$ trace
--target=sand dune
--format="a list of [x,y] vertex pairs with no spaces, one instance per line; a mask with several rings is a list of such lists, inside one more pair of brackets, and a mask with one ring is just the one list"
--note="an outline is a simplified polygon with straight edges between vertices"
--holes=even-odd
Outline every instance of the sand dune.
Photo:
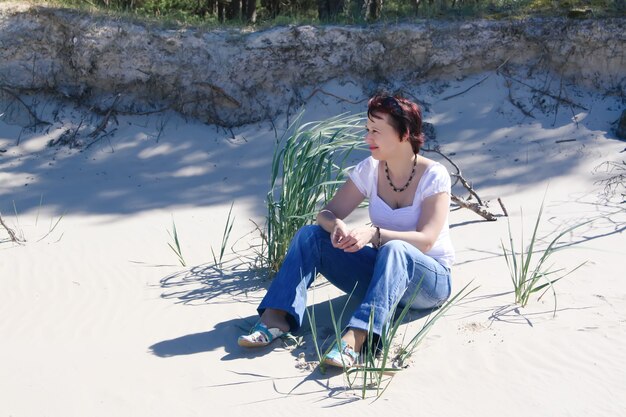
[[[249,248],[258,238],[249,219],[262,224],[273,146],[286,121],[241,127],[230,132],[173,114],[119,117],[115,134],[83,151],[47,147],[68,126],[77,125],[81,112],[54,100],[63,121],[46,131],[29,131],[0,121],[0,202],[2,217],[27,240],[21,247],[5,241],[0,244],[0,411],[3,416],[185,416],[229,413],[233,415],[364,414],[396,413],[437,416],[617,416],[626,414],[626,352],[626,287],[623,269],[626,216],[622,199],[606,200],[592,170],[606,160],[623,160],[624,143],[614,138],[610,126],[621,110],[618,100],[568,85],[564,91],[583,108],[538,108],[531,91],[515,86],[513,92],[535,117],[531,119],[510,103],[504,79],[495,74],[457,98],[442,100],[475,84],[483,75],[451,82],[402,87],[427,104],[424,118],[435,126],[441,151],[453,157],[496,214],[501,212],[495,198],[501,197],[509,211],[512,229],[519,236],[523,207],[525,236],[529,236],[546,188],[544,220],[540,232],[543,245],[556,228],[593,218],[598,220],[563,238],[568,248],[553,255],[556,267],[571,268],[586,260],[587,264],[557,284],[558,304],[553,318],[553,297],[533,298],[526,308],[516,307],[499,240],[507,237],[506,217],[489,223],[466,209],[451,213],[452,236],[458,253],[452,276],[456,291],[469,282],[480,287],[434,326],[412,359],[411,366],[397,374],[379,401],[372,390],[362,402],[359,389],[349,389],[342,374],[296,369],[297,356],[304,351],[307,360],[315,360],[310,334],[304,332],[304,346],[293,351],[280,345],[251,352],[236,346],[236,337],[255,322],[255,307],[268,285],[249,264],[253,256]],[[305,120],[319,120],[345,111],[360,112],[365,108],[318,94],[306,104]],[[219,248],[230,203],[236,216],[231,238],[238,253],[227,252],[223,268],[214,268],[210,248]],[[328,300],[343,301],[345,296],[326,284],[314,290],[320,333],[329,335]],[[168,245],[173,215],[187,266],[182,267]],[[323,87],[357,102],[367,96],[353,85]],[[422,325],[424,317],[407,322],[402,331],[410,336]],[[45,236],[61,215],[55,230]]]

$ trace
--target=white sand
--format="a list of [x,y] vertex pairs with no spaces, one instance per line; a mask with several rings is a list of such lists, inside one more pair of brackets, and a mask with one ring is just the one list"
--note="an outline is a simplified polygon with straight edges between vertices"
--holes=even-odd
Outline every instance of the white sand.
[[[115,135],[82,152],[45,147],[61,130],[29,132],[0,121],[0,185],[0,208],[3,218],[28,241],[22,246],[0,243],[0,416],[127,416],[264,415],[373,415],[382,413],[437,416],[626,416],[626,286],[624,272],[626,211],[620,197],[606,203],[592,171],[601,161],[623,161],[626,143],[615,140],[609,129],[621,110],[616,100],[566,85],[568,97],[589,110],[560,106],[557,117],[534,110],[535,120],[527,117],[509,103],[503,77],[495,75],[461,96],[442,101],[484,77],[404,88],[430,105],[424,118],[436,126],[440,146],[456,161],[495,214],[501,212],[495,198],[504,199],[516,237],[520,231],[520,206],[525,216],[525,236],[529,236],[544,193],[548,186],[541,240],[558,228],[594,217],[600,218],[562,240],[573,245],[553,256],[555,267],[572,268],[584,260],[588,263],[557,284],[558,302],[556,317],[552,318],[553,300],[549,293],[540,302],[534,297],[525,309],[512,305],[511,285],[499,244],[507,235],[506,217],[489,223],[467,210],[453,211],[450,216],[458,260],[453,272],[455,291],[471,281],[479,288],[436,325],[416,351],[411,366],[396,375],[380,400],[374,402],[375,392],[369,390],[366,401],[358,401],[360,389],[349,390],[341,374],[296,369],[297,354],[304,351],[308,360],[315,360],[310,335],[305,335],[305,347],[291,351],[280,347],[251,351],[239,349],[235,337],[255,321],[255,308],[267,286],[247,264],[252,254],[248,246],[258,242],[250,219],[262,224],[275,132],[269,123],[234,129],[234,134],[171,114],[120,118]],[[344,111],[363,111],[366,104],[350,105],[319,93],[307,104],[307,120],[322,119]],[[234,200],[235,221],[230,244],[238,239],[236,256],[229,249],[221,272],[212,267],[211,246],[218,251],[228,210]],[[327,300],[342,295],[329,285],[314,290],[321,332],[328,332]],[[173,214],[188,267],[182,268],[167,244]],[[330,84],[323,89],[353,101],[366,98],[353,84]],[[78,124],[79,112],[65,105],[61,119]],[[515,97],[528,105],[531,93],[514,85]],[[425,321],[419,318],[403,328],[412,335]],[[60,223],[46,238],[38,241],[62,215]],[[279,135],[286,125],[284,119],[275,122]]]

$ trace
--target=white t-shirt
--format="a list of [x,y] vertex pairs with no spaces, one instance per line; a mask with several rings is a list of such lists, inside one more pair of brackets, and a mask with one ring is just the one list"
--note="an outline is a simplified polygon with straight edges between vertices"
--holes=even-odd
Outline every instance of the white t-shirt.
[[[449,173],[444,166],[436,162],[428,166],[423,174],[417,187],[412,206],[393,209],[378,196],[377,188],[378,180],[378,167],[379,161],[371,157],[362,161],[351,171],[349,176],[361,193],[369,199],[369,215],[372,223],[384,229],[399,231],[412,231],[416,230],[421,210],[422,203],[425,198],[441,192],[451,193],[451,181]],[[444,225],[433,247],[425,254],[433,258],[446,267],[450,268],[454,261],[455,255],[450,237],[448,216],[446,216]]]

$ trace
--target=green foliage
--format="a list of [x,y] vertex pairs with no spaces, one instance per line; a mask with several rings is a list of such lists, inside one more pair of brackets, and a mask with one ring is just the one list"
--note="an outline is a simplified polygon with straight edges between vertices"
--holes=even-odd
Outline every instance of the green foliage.
[[278,144],[274,153],[272,165],[270,190],[267,195],[267,216],[265,229],[262,233],[264,245],[261,251],[262,263],[270,271],[270,275],[278,271],[282,263],[289,244],[298,229],[307,224],[311,223],[320,207],[331,199],[339,184],[343,183],[346,170],[343,166],[350,152],[363,144],[361,132],[365,123],[363,116],[340,115],[324,121],[307,123],[300,125],[301,113]]
[[[363,366],[346,370],[346,376],[350,384],[350,378],[354,376],[354,381],[361,375],[363,381],[362,392],[362,398],[365,398],[367,386],[372,386],[376,387],[376,394],[379,398],[388,387],[391,380],[384,377],[392,376],[397,372],[404,369],[407,359],[411,357],[428,332],[447,312],[451,308],[457,303],[475,291],[478,287],[468,290],[471,281],[457,293],[426,318],[421,328],[405,343],[406,338],[394,349],[400,325],[403,323],[418,292],[421,285],[421,279],[419,284],[412,294],[410,299],[396,318],[384,326],[380,339],[382,350],[381,354],[377,357],[372,335],[373,309],[370,315],[370,330],[368,334],[366,354],[363,360]],[[397,303],[392,310],[391,317],[396,316]]]
[[[508,219],[509,248],[507,249],[502,241],[502,249],[507,266],[509,270],[515,293],[515,302],[525,308],[531,295],[538,292],[551,290],[554,298],[554,314],[556,314],[557,300],[554,284],[558,281],[576,270],[587,262],[583,262],[568,272],[554,279],[553,274],[561,273],[565,269],[551,270],[551,266],[547,266],[547,262],[551,255],[559,249],[557,245],[561,238],[575,229],[593,221],[593,219],[567,228],[558,234],[544,250],[539,251],[535,254],[535,246],[538,240],[537,233],[543,211],[545,196],[539,211],[528,247],[524,250],[524,242],[523,231],[520,239],[521,247],[520,253],[516,251],[510,223]],[[536,254],[540,258],[532,268],[531,263]]]
[[[344,373],[348,386],[352,389],[358,380],[362,380],[361,391],[362,399],[366,398],[368,388],[375,388],[377,397],[381,396],[388,387],[391,381],[388,377],[405,368],[405,363],[414,353],[429,331],[452,307],[475,291],[477,287],[468,290],[470,282],[440,307],[432,312],[425,320],[421,327],[408,341],[405,335],[398,344],[399,329],[411,309],[412,304],[420,289],[423,276],[411,295],[410,299],[402,309],[400,313],[396,315],[397,302],[389,315],[396,318],[389,321],[383,328],[379,343],[381,347],[380,355],[376,354],[377,347],[373,337],[374,309],[371,310],[369,320],[369,329],[366,341],[365,354],[358,360],[361,362],[349,369],[344,366]],[[329,302],[330,313],[334,332],[334,343],[340,346],[341,342],[343,315],[351,297],[352,292],[343,307],[337,319],[332,302]],[[333,346],[333,344],[327,348],[323,356],[317,338],[314,308],[311,313],[307,312],[314,338],[313,342],[321,364],[324,355],[328,353]],[[326,369],[323,364],[319,366],[321,372],[325,373]]]
[[215,27],[220,26],[244,26],[252,24],[258,28],[262,28],[290,24],[351,24],[411,22],[417,19],[482,18],[498,19],[505,18],[522,18],[530,16],[563,16],[578,17],[573,12],[581,12],[581,17],[623,17],[626,10],[626,0],[430,0],[417,2],[413,0],[385,0],[378,16],[374,19],[366,17],[362,0],[343,0],[343,6],[337,14],[319,17],[317,0],[266,0],[256,1],[256,22],[248,22],[240,12],[233,11],[229,5],[234,3],[230,0],[222,11],[218,12],[217,1],[201,0],[39,0],[38,3],[50,3],[73,8],[105,11],[132,18],[154,20],[167,25],[185,25]]
[[176,225],[172,214],[172,231],[167,231],[170,236],[173,240],[173,242],[168,244],[169,248],[175,253],[181,265],[184,267],[187,266],[183,256],[177,232]]
[[231,218],[232,214],[232,210],[234,205],[233,201],[229,210],[223,234],[222,239],[220,250],[219,257],[217,257],[212,247],[211,246],[211,251],[214,261],[215,266],[218,268],[222,268],[222,261],[225,251],[230,235],[234,222],[234,217]]

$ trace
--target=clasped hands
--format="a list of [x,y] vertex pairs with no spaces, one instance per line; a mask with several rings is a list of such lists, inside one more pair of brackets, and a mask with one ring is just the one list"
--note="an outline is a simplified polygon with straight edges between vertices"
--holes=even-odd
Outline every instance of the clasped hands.
[[331,242],[333,247],[344,250],[346,252],[357,252],[372,241],[376,233],[376,229],[372,227],[366,226],[359,227],[349,230],[343,220],[337,219],[331,235]]

